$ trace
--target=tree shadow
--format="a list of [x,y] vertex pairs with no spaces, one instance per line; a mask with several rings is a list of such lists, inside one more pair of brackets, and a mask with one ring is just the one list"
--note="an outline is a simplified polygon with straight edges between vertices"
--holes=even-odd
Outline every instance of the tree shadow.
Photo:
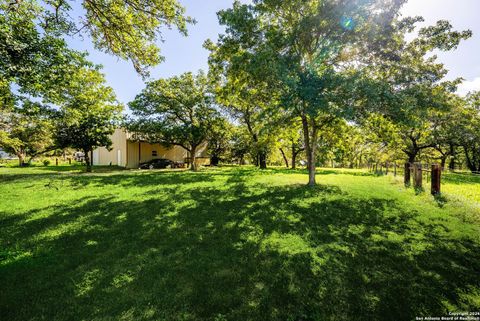
[[[339,175],[362,176],[378,176],[372,172],[367,172],[359,170],[353,169],[335,169],[317,168],[316,173],[318,175]],[[288,174],[306,174],[308,173],[307,169],[301,168],[297,169],[277,168],[269,168],[263,172],[275,173]]]
[[480,185],[480,175],[471,174],[463,173],[453,173],[449,172],[442,175],[442,179],[447,183],[459,185],[469,185],[467,184],[476,185]]
[[[71,171],[80,172],[86,172],[86,164],[75,164],[71,165],[63,164],[62,165],[34,166],[29,168],[41,171],[60,172],[73,172]],[[93,173],[109,173],[123,171],[127,170],[123,167],[114,165],[110,166],[107,165],[103,166],[93,166]]]
[[[71,320],[75,319],[106,320],[412,320],[417,316],[445,315],[448,309],[466,310],[478,308],[480,247],[473,235],[454,232],[449,218],[420,216],[415,210],[406,211],[390,199],[355,199],[335,186],[323,185],[314,188],[298,185],[280,186],[248,185],[244,173],[237,172],[229,175],[224,186],[213,185],[179,189],[174,188],[162,189],[142,200],[122,200],[92,197],[72,206],[58,205],[49,209],[52,215],[34,219],[36,211],[0,220],[0,244],[6,244],[7,251],[0,257],[0,284],[5,285],[0,292],[0,310],[5,320]],[[188,183],[211,179],[213,174],[200,173],[182,178],[173,174],[145,176],[153,180],[160,176],[163,184]],[[93,184],[123,185],[121,177],[100,177]],[[141,184],[144,180],[140,178],[125,184]]]

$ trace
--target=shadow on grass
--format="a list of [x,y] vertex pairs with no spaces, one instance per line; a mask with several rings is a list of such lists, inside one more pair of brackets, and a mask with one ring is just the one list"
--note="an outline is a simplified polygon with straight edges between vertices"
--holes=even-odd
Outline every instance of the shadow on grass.
[[[77,205],[51,207],[52,216],[31,220],[37,212],[2,219],[0,242],[10,248],[0,256],[0,310],[5,320],[246,320],[414,320],[416,316],[444,316],[448,309],[470,310],[478,300],[480,248],[473,238],[452,233],[444,220],[422,217],[417,212],[403,210],[394,201],[379,198],[364,200],[352,198],[337,187],[324,185],[313,188],[296,185],[280,187],[248,186],[242,173],[229,175],[225,186],[196,187],[180,191],[171,188],[143,200],[120,201],[113,198],[89,198]],[[210,177],[203,173],[181,176],[165,175],[172,182],[185,184]],[[101,178],[112,184],[122,183],[114,176]]]
[[[359,169],[332,169],[318,168],[316,171],[317,175],[339,175],[362,176],[376,176],[375,173],[363,171]],[[300,168],[300,169],[275,168],[274,168],[269,168],[263,171],[266,173],[272,173],[277,174],[275,173],[288,174],[308,174],[307,169]]]
[[442,176],[442,179],[447,183],[455,184],[459,185],[472,184],[479,185],[480,187],[480,175],[476,174],[464,173],[458,173],[444,172]]
[[81,174],[87,176],[99,174],[118,173],[125,172],[124,168],[116,166],[96,166],[93,173],[85,173],[85,166],[81,165],[60,165],[58,166],[31,166],[23,168],[17,167],[3,168],[3,170],[0,174],[0,182],[13,182],[32,179],[33,177],[37,180],[48,178],[56,178],[61,175],[65,177],[69,176],[70,174],[75,175]]
[[[148,170],[136,173],[133,176],[131,171],[125,170],[115,170],[105,167],[103,171],[96,171],[92,173],[65,172],[53,173],[34,172],[24,173],[7,173],[0,174],[0,182],[15,182],[23,180],[32,180],[32,177],[35,181],[46,180],[53,185],[57,184],[73,186],[75,188],[80,188],[109,185],[132,186],[150,186],[178,184],[185,184],[204,181],[205,182],[211,181],[213,175],[224,175],[221,173],[216,173],[213,171],[207,171],[192,173],[188,172],[188,175],[182,171],[174,170],[153,170],[155,171]],[[237,173],[241,176],[241,171]]]
[[[228,167],[210,168],[186,175],[182,172],[190,172],[187,170],[183,171],[175,170],[149,170],[141,171],[135,175],[129,175],[133,172],[117,166],[96,166],[93,173],[86,173],[84,166],[78,165],[72,166],[67,165],[63,166],[42,166],[25,168],[22,172],[14,171],[10,172],[4,172],[0,174],[0,182],[14,182],[24,180],[30,180],[34,176],[36,180],[47,179],[55,180],[59,177],[66,181],[69,181],[78,188],[89,186],[102,185],[142,186],[157,185],[160,183],[171,184],[188,183],[204,181],[211,181],[213,177],[226,176],[238,179],[244,178],[252,175],[252,171],[258,174],[266,175],[285,174],[307,174],[306,169],[287,169],[271,168],[264,170],[260,170],[251,166],[239,167]],[[373,173],[357,171],[350,171],[319,169],[316,175],[339,175],[364,176],[375,176]]]

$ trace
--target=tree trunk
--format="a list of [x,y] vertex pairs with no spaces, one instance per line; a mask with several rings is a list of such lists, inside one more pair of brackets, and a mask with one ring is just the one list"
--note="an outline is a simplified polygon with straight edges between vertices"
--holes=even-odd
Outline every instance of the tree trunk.
[[266,157],[266,153],[263,151],[261,151],[258,156],[259,161],[259,165],[260,169],[265,169],[267,168]]
[[469,169],[469,170],[473,172],[476,171],[476,167],[470,156],[469,149],[465,146],[464,145],[464,149],[466,160],[467,166]]
[[455,169],[455,162],[456,154],[455,147],[451,145],[450,146],[450,154],[451,156],[449,164],[449,170],[454,171]]
[[418,152],[417,151],[413,151],[407,154],[408,156],[408,162],[413,164],[414,163]]
[[445,167],[446,162],[448,155],[442,155],[441,160],[441,168],[444,169]]
[[292,154],[291,165],[291,169],[296,169],[296,158],[298,154],[299,153],[294,152],[292,148]]
[[86,166],[86,172],[92,172],[92,165],[93,159],[90,159],[89,152],[88,150],[84,150],[84,155]]
[[291,165],[291,169],[296,169],[296,159],[299,153],[301,153],[304,149],[302,148],[296,149],[295,145],[293,142],[292,144],[291,150],[292,154]]
[[19,160],[19,167],[23,167],[24,166],[25,158],[23,153],[18,153],[17,156]]
[[413,145],[406,150],[407,151],[404,150],[408,157],[408,161],[413,167],[413,164],[415,161],[420,150],[418,147],[417,140],[418,139],[414,137],[413,133],[410,133],[409,136],[408,136],[412,144]]
[[191,163],[190,168],[192,171],[197,171],[196,158],[196,146],[195,146],[191,148],[190,153],[190,159]]
[[280,150],[280,151],[284,160],[287,170],[289,167],[289,165],[288,160],[285,154],[285,153],[281,147]]
[[455,155],[451,155],[453,156],[450,159],[449,166],[449,170],[454,171],[455,169]]
[[448,169],[452,171],[456,170],[455,169],[455,155],[452,155],[452,157],[450,157],[450,161],[448,165]]
[[317,134],[317,130],[313,123],[312,125],[311,132],[311,138],[310,135],[310,129],[307,117],[304,113],[301,117],[303,129],[305,144],[305,148],[307,156],[307,165],[309,177],[308,186],[316,186],[315,175],[315,157]]
[[407,152],[408,158],[408,162],[405,166],[404,180],[405,186],[410,186],[410,179],[411,175],[410,168],[411,167],[414,165],[415,160],[418,153],[418,150],[411,150],[408,154]]
[[309,180],[308,185],[310,186],[314,186],[316,185],[315,174],[316,170],[315,157],[315,146],[311,146],[310,150],[310,158],[309,156],[310,161],[310,165],[308,169],[309,171]]

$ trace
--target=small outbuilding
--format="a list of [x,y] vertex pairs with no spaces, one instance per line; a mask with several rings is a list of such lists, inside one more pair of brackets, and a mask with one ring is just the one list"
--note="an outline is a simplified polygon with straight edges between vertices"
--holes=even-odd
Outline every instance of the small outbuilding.
[[17,159],[19,158],[6,152],[2,149],[0,147],[0,159],[6,159],[10,160],[13,159]]
[[[95,149],[92,154],[93,165],[114,165],[131,169],[138,168],[140,164],[155,159],[167,159],[179,163],[189,164],[190,156],[188,152],[182,147],[178,146],[168,147],[161,144],[138,140],[130,133],[120,128],[115,130],[111,137],[112,143],[112,148],[110,151],[103,147]],[[207,145],[205,144],[197,149],[196,161],[197,165],[206,166],[210,165],[210,158],[207,154]]]

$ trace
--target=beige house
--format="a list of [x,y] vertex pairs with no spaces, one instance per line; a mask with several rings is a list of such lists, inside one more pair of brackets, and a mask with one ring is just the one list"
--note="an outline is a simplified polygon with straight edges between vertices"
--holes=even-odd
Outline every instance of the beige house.
[[[189,153],[183,148],[179,146],[168,148],[160,144],[153,144],[142,141],[134,140],[132,135],[123,129],[116,129],[111,138],[112,142],[112,149],[109,151],[103,147],[95,149],[92,154],[93,158],[93,165],[115,165],[127,168],[138,168],[140,163],[147,162],[154,159],[158,159],[162,158],[185,164],[189,163]],[[210,165],[210,159],[206,153],[206,144],[197,149],[197,165]]]

